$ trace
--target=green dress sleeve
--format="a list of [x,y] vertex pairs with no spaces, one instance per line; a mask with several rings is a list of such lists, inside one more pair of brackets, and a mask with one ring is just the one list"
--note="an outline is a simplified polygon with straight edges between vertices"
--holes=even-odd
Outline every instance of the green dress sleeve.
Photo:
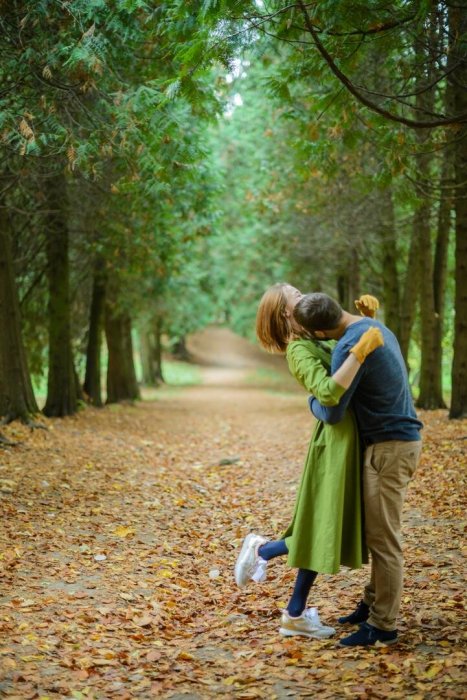
[[346,389],[338,384],[329,376],[330,366],[330,354],[328,348],[320,347],[311,340],[298,340],[290,343],[287,349],[287,360],[290,371],[300,384],[324,406],[334,406],[338,404]]

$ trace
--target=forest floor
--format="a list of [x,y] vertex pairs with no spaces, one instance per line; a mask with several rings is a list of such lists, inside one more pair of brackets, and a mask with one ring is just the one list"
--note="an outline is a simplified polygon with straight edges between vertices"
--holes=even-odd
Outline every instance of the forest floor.
[[0,451],[0,502],[3,513],[0,562],[0,698],[83,699],[166,698],[192,700],[207,698],[346,698],[466,698],[464,640],[462,549],[465,507],[463,502],[467,421],[449,421],[445,411],[426,412],[422,462],[411,485],[404,515],[406,573],[398,646],[351,650],[336,647],[336,640],[347,631],[337,625],[336,616],[352,610],[360,596],[367,572],[342,570],[338,576],[319,576],[310,600],[326,623],[337,626],[336,637],[325,641],[281,638],[278,633],[280,612],[288,600],[295,574],[282,559],[270,563],[267,582],[237,590],[232,571],[242,538],[251,530],[274,537],[288,524],[311,429],[305,394],[268,362],[247,360],[225,367],[203,367],[203,385],[150,392],[151,400],[82,411],[74,418],[45,421],[49,430],[32,431],[16,423],[3,432],[21,444]]

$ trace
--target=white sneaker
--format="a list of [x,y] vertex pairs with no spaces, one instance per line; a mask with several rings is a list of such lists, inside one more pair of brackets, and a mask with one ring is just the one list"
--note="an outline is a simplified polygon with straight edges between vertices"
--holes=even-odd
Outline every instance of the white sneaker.
[[304,611],[300,617],[293,617],[289,616],[288,611],[283,611],[281,619],[281,626],[279,630],[280,634],[284,636],[294,636],[299,635],[317,639],[325,639],[330,637],[335,633],[335,629],[331,627],[323,625],[320,620],[318,612],[316,608],[309,608]]
[[268,540],[253,533],[249,533],[245,538],[239,555],[235,565],[235,579],[237,586],[241,588],[245,586],[249,579],[259,582],[266,580],[266,571],[267,561],[258,556],[258,548]]

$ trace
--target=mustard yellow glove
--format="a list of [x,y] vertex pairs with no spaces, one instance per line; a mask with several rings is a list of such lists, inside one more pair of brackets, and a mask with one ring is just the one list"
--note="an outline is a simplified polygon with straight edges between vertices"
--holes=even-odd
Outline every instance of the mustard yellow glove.
[[379,301],[376,297],[366,294],[361,296],[354,302],[355,306],[362,316],[374,318],[376,317],[376,312],[379,307]]
[[377,348],[384,345],[383,336],[379,328],[372,327],[365,331],[362,335],[358,342],[350,349],[350,352],[354,354],[358,362],[362,365],[366,358],[370,354]]

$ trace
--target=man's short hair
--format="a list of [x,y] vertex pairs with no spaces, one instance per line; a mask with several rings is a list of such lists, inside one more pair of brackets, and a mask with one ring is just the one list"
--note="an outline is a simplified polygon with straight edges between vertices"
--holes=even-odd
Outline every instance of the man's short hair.
[[295,307],[293,312],[295,320],[304,328],[309,331],[320,331],[333,330],[337,328],[342,317],[343,311],[339,304],[329,296],[323,293],[309,293],[302,297]]

